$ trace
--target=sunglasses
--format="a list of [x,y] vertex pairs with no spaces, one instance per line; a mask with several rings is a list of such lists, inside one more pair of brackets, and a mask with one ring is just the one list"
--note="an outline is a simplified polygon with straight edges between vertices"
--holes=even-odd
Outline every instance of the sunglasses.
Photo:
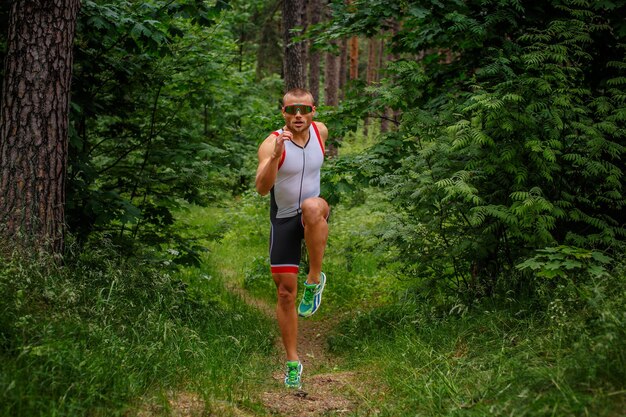
[[295,104],[293,105],[284,106],[283,109],[287,114],[296,115],[298,111],[301,115],[305,115],[311,113],[313,110],[313,106],[309,105],[299,104]]

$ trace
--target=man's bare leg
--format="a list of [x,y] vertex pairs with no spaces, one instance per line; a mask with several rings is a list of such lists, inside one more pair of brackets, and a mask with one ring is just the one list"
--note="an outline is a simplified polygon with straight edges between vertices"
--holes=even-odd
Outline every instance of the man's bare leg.
[[305,241],[309,257],[309,270],[306,282],[310,284],[319,284],[323,258],[328,236],[328,225],[327,220],[330,208],[327,202],[323,199],[319,197],[313,197],[305,200],[302,205],[302,216],[304,227],[304,231]]
[[281,333],[283,344],[285,348],[287,361],[293,361],[298,360],[297,347],[298,319],[295,303],[297,292],[297,274],[285,273],[274,273],[273,278],[277,287],[277,293],[278,297],[276,313],[277,313],[277,319]]

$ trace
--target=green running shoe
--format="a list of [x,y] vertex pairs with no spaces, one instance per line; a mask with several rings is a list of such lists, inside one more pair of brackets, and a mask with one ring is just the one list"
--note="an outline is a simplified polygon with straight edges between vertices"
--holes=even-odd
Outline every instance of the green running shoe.
[[321,271],[320,276],[320,280],[319,284],[308,284],[305,280],[303,297],[298,307],[298,314],[302,317],[309,317],[315,313],[321,304],[323,290],[324,290],[326,278],[325,274]]
[[302,364],[298,361],[287,361],[286,368],[286,373],[284,381],[286,387],[289,388],[299,389],[302,387],[301,376],[303,368]]

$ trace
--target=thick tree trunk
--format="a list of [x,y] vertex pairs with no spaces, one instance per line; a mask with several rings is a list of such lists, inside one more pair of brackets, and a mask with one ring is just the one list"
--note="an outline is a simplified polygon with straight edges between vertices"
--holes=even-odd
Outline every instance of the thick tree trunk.
[[293,42],[293,38],[298,34],[292,31],[296,28],[302,27],[302,12],[304,5],[304,0],[283,0],[283,36],[285,52],[283,61],[285,90],[289,90],[293,88],[306,88],[306,79],[304,55],[304,42]]
[[[313,48],[313,39],[309,43],[309,90],[312,93],[315,103],[319,103],[320,70],[320,50]],[[322,10],[320,0],[311,0],[309,3],[309,21],[311,25],[316,25],[320,23]]]
[[62,253],[64,245],[64,214],[69,102],[73,54],[72,50],[76,19],[81,0],[22,0],[13,2],[10,19],[3,91],[0,103],[0,233],[6,244],[18,247],[33,247],[53,253]]

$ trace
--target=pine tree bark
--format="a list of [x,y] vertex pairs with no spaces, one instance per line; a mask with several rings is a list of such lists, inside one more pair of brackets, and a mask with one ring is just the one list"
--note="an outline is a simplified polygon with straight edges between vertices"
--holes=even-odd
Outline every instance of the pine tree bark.
[[304,7],[304,0],[283,0],[283,25],[284,55],[283,68],[285,87],[286,92],[293,88],[306,88],[306,79],[304,55],[304,42],[293,42],[293,38],[300,34],[294,32],[293,29],[302,27],[302,11]]
[[22,0],[13,2],[10,15],[4,80],[0,105],[0,237],[11,247],[34,248],[55,254],[63,253],[64,245],[64,232],[65,178],[67,162],[67,147],[69,104],[73,57],[73,44],[77,14],[80,6],[80,0]]

